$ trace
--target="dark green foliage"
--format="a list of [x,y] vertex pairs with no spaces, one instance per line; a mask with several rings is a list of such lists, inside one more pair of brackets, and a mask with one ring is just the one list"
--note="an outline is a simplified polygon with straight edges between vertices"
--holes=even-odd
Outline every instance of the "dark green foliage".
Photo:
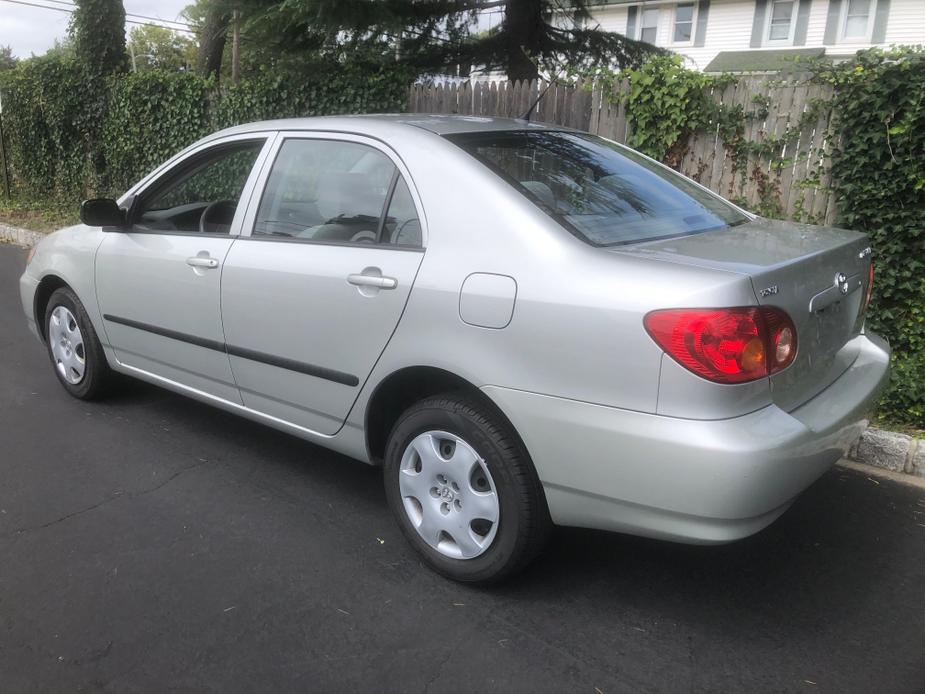
[[125,11],[121,0],[75,0],[76,8],[71,16],[70,32],[73,37],[76,54],[93,75],[104,76],[127,70],[128,64],[125,34]]
[[106,83],[88,73],[86,66],[73,57],[54,54],[19,62],[18,67],[1,74],[0,87],[3,91],[5,137],[10,159],[11,173],[28,188],[30,196],[73,197],[97,190],[104,163],[99,155],[99,144],[107,94]]
[[835,130],[840,136],[832,156],[833,186],[837,196],[840,226],[864,231],[871,235],[877,274],[869,321],[873,329],[889,338],[895,352],[893,387],[883,400],[882,414],[894,420],[925,428],[925,52],[908,50],[885,53],[878,51],[861,52],[855,60],[837,65],[816,65],[816,78],[835,85]]
[[107,165],[107,182],[112,192],[123,190],[157,165],[212,130],[208,109],[208,83],[192,74],[156,71],[148,71],[125,75],[111,81],[110,106],[99,146]]
[[414,76],[408,68],[374,61],[339,61],[331,59],[305,65],[302,74],[290,72],[268,72],[221,90],[214,111],[216,127],[227,127],[238,123],[277,118],[355,113],[377,113],[402,111],[406,100],[408,87]]
[[[260,44],[276,47],[279,54],[316,50],[319,40],[328,42],[335,37],[352,47],[382,49],[421,72],[447,72],[459,66],[467,73],[469,66],[504,70],[510,80],[535,79],[541,67],[553,74],[577,65],[637,65],[648,55],[661,51],[648,44],[596,28],[579,28],[580,24],[591,19],[588,10],[592,0],[573,0],[565,4],[554,0],[248,0],[239,4],[247,21],[246,32]],[[485,12],[494,12],[499,19],[492,31],[480,29],[479,17]]]
[[81,60],[58,53],[19,62],[16,68],[0,73],[0,85],[4,106],[4,124],[14,186],[20,196],[68,201],[76,207],[82,197],[121,193],[157,165],[201,137],[220,128],[261,119],[323,114],[402,111],[412,75],[405,68],[332,57],[314,64],[302,74],[278,72],[255,77],[232,87],[215,88],[213,82],[190,73],[152,70],[100,79]]
[[11,46],[0,46],[0,72],[14,68],[17,63],[17,59],[13,56]]

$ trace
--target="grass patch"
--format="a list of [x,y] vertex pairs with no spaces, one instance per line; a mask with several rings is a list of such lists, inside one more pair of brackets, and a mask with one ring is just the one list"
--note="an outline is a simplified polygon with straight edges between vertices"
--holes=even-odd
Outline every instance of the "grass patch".
[[79,201],[71,203],[51,200],[28,200],[14,197],[10,199],[0,196],[0,223],[35,231],[47,233],[79,222]]

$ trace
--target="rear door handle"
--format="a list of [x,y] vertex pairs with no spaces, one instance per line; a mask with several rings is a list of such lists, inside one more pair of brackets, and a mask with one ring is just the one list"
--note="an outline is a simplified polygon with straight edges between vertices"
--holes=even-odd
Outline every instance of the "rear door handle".
[[398,283],[396,278],[383,276],[360,274],[350,274],[347,279],[350,284],[356,286],[374,287],[380,289],[397,289]]
[[214,258],[198,256],[187,258],[186,263],[190,266],[200,268],[208,268],[213,269],[218,267],[219,261]]

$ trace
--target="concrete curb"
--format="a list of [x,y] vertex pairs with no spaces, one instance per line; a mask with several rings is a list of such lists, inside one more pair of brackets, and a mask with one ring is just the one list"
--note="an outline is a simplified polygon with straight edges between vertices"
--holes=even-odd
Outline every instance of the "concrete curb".
[[850,449],[847,458],[853,461],[880,468],[897,473],[903,473],[925,478],[925,440],[899,433],[869,427]]
[[46,234],[12,226],[6,224],[0,223],[0,242],[5,242],[27,247],[31,247],[47,235]]
[[[925,478],[925,439],[919,439],[903,434],[869,427],[851,447],[847,456],[848,461],[878,468],[891,472]],[[30,247],[46,236],[45,234],[0,223],[0,242],[9,242],[23,246]]]

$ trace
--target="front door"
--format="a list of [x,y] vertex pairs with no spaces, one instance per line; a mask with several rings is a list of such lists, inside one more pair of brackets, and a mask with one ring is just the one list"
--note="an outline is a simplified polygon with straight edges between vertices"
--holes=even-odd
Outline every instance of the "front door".
[[215,144],[184,159],[140,193],[132,209],[129,229],[107,233],[97,253],[95,266],[98,302],[104,317],[105,333],[121,364],[233,402],[241,403],[225,350],[220,307],[222,265],[240,229],[244,205],[237,206],[254,170],[254,164],[266,142],[265,136]]
[[255,211],[249,211],[247,227],[226,258],[222,286],[222,314],[231,366],[245,405],[319,433],[332,434],[339,430],[365,381],[398,324],[423,256],[422,229],[417,207],[405,178],[384,146],[360,139],[333,135],[317,136],[282,137],[274,162]]

